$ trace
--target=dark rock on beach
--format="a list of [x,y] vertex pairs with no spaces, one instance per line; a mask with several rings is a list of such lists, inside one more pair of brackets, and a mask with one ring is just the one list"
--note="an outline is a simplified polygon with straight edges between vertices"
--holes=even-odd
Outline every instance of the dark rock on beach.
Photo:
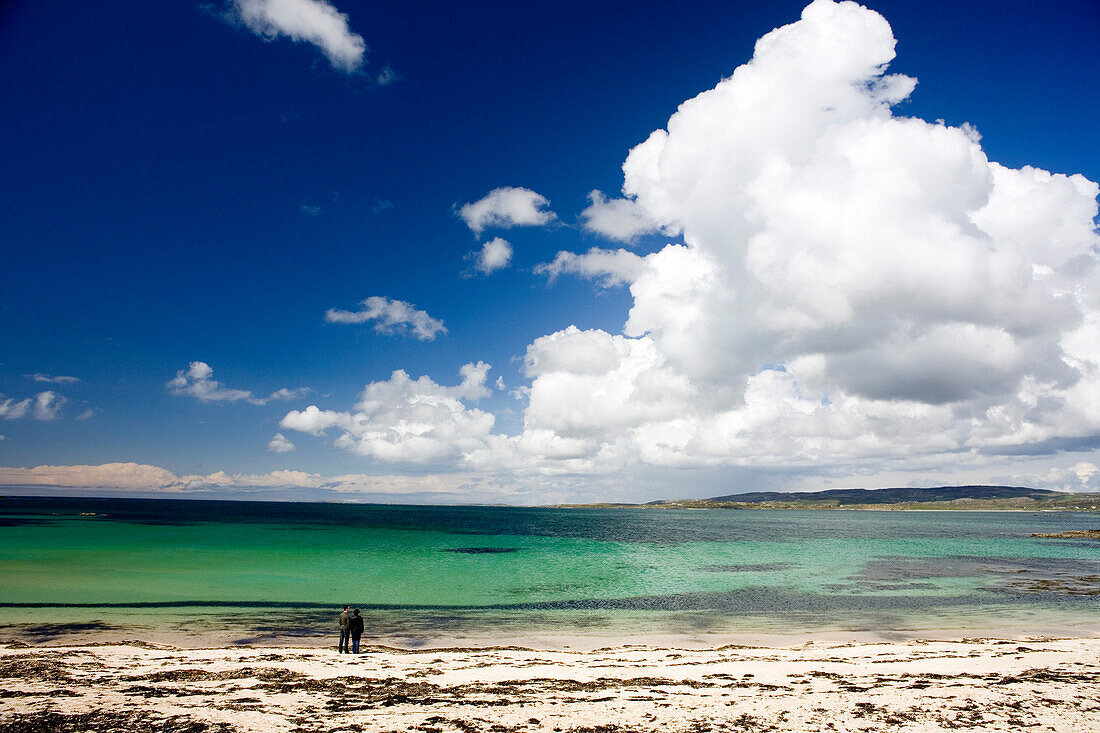
[[1030,537],[1051,538],[1083,538],[1100,540],[1100,530],[1071,530],[1057,533],[1032,533]]

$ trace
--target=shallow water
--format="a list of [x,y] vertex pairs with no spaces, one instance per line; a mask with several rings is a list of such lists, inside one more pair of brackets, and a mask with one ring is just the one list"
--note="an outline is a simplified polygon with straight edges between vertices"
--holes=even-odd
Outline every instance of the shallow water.
[[494,638],[510,642],[533,636],[600,636],[618,639],[653,636],[852,633],[917,635],[940,628],[982,632],[1100,634],[1100,542],[1029,537],[1031,533],[1100,528],[1100,515],[1090,513],[790,511],[377,506],[285,503],[11,498],[0,500],[0,637],[49,641],[76,633],[180,633],[246,642],[310,637],[331,633],[333,610],[345,602],[363,608],[372,634],[414,645],[435,639]]

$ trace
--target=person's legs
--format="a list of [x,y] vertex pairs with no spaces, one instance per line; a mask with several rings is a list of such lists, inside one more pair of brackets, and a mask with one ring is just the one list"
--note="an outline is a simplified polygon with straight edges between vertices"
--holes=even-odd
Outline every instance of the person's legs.
[[356,635],[352,635],[352,653],[358,654],[359,652],[360,636]]
[[344,653],[348,652],[349,630],[345,629],[340,629],[340,636],[338,650],[340,653]]

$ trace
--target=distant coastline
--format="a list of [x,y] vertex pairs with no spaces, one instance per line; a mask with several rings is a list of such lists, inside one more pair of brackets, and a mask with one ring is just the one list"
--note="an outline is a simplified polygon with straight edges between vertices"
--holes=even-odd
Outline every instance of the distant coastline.
[[1021,487],[975,485],[971,486],[947,486],[924,488],[840,489],[810,492],[757,492],[702,499],[659,500],[642,504],[616,503],[563,504],[557,506],[564,508],[615,508],[773,510],[913,511],[1100,511],[1100,494],[1079,494]]

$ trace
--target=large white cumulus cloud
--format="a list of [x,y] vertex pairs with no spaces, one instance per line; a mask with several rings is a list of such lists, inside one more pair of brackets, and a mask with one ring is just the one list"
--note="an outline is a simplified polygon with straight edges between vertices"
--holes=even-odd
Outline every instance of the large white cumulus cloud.
[[355,413],[290,413],[283,427],[301,429],[296,420],[341,427],[344,446],[374,457],[403,453],[404,438],[393,434],[427,394],[436,402],[421,434],[449,431],[432,457],[450,456],[469,469],[607,473],[637,466],[724,466],[904,470],[978,462],[994,453],[1041,452],[1070,440],[1100,435],[1100,278],[1098,274],[1097,185],[1079,175],[1057,175],[1033,168],[1010,169],[988,160],[975,130],[895,115],[893,108],[915,90],[916,80],[886,72],[896,44],[885,18],[852,2],[814,1],[800,19],[759,39],[752,59],[715,87],[682,104],[666,124],[633,149],[624,163],[623,199],[592,198],[588,228],[623,241],[644,230],[682,236],[682,241],[644,256],[622,250],[563,253],[537,270],[553,277],[567,273],[598,279],[604,287],[627,284],[633,300],[621,334],[572,327],[536,339],[527,349],[528,402],[521,434],[491,436],[492,416],[455,403],[445,387],[395,374],[389,382],[369,386],[395,399],[363,400]]
[[[637,219],[682,235],[684,242],[651,254],[629,279],[633,308],[617,341],[616,361],[596,376],[583,358],[564,370],[534,373],[526,428],[589,441],[593,451],[661,465],[842,463],[869,459],[911,462],[1100,433],[1098,370],[1096,184],[1080,176],[1054,175],[1034,168],[1010,169],[987,160],[975,131],[893,115],[891,107],[914,91],[915,79],[885,73],[896,43],[886,19],[854,3],[819,0],[806,8],[801,20],[760,38],[753,59],[714,88],[682,104],[666,125],[632,150],[624,164],[624,203]],[[562,353],[587,354],[599,332],[561,333],[555,338]],[[588,409],[611,395],[619,395],[615,408]]]

